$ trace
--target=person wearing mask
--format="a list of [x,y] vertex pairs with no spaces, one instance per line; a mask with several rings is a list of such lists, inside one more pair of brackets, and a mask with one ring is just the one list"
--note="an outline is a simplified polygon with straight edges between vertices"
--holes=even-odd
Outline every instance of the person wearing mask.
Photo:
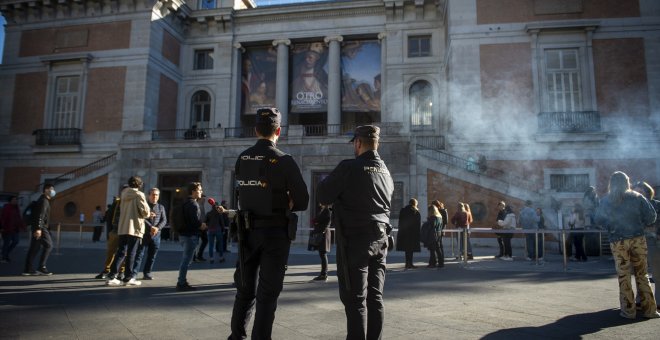
[[9,202],[3,206],[0,216],[0,223],[3,242],[0,263],[9,263],[10,261],[9,255],[14,248],[18,245],[20,237],[20,231],[26,229],[26,225],[21,216],[18,204],[18,196],[12,196]]
[[[112,263],[111,268],[106,285],[111,286],[116,286],[120,285],[129,286],[140,286],[142,282],[137,280],[134,276],[133,271],[136,253],[140,242],[143,236],[145,228],[145,218],[154,218],[155,214],[150,209],[145,196],[140,190],[143,186],[142,179],[138,176],[134,176],[128,179],[128,187],[121,192],[119,221],[118,226],[118,246]],[[125,274],[122,281],[116,278],[121,266],[125,260]]]
[[415,198],[411,198],[408,205],[401,209],[399,215],[399,226],[397,235],[396,248],[397,251],[403,251],[405,254],[405,269],[413,269],[418,268],[414,265],[413,256],[413,252],[421,252],[420,242],[421,215],[418,208],[418,203]]
[[[46,267],[48,258],[52,250],[52,237],[49,229],[50,213],[50,201],[55,197],[56,193],[54,186],[51,184],[45,184],[42,193],[30,215],[31,237],[24,268],[22,275],[26,276],[35,275],[44,275],[49,276],[53,274]],[[39,262],[38,269],[35,271],[33,267],[33,260],[41,248],[43,248]]]
[[606,227],[609,233],[610,246],[615,262],[615,267],[618,275],[619,289],[620,316],[627,319],[635,319],[637,311],[631,283],[631,273],[634,273],[637,290],[640,297],[640,306],[643,317],[648,318],[660,318],[657,308],[656,301],[647,276],[647,258],[648,248],[644,234],[645,228],[655,222],[657,215],[651,203],[642,195],[632,190],[629,178],[624,172],[616,171],[610,177],[607,195],[601,199],[595,215],[596,224]]
[[147,253],[143,271],[143,280],[153,280],[152,272],[155,261],[161,242],[161,231],[167,223],[167,215],[164,206],[159,203],[160,191],[157,187],[149,190],[148,200],[148,204],[151,210],[153,217],[145,219],[145,230],[142,241],[138,246],[134,264],[133,276],[136,277],[141,265],[145,250]]
[[276,146],[281,133],[281,114],[277,108],[262,108],[257,111],[255,123],[257,142],[239,155],[235,167],[239,208],[238,222],[239,258],[234,275],[234,283],[237,290],[232,313],[230,339],[244,339],[247,335],[246,329],[250,321],[253,309],[256,309],[251,335],[253,339],[270,339],[279,295],[283,288],[283,281],[292,240],[295,236],[295,224],[291,223],[295,211],[303,211],[308,208],[309,194],[300,170],[292,156],[283,152]]
[[390,213],[394,184],[388,168],[377,152],[380,140],[379,136],[380,128],[372,125],[364,125],[356,128],[352,140],[355,159],[343,160],[318,186],[317,197],[322,204],[333,204],[333,220],[336,231],[337,247],[337,269],[339,285],[339,296],[345,308],[347,323],[347,339],[381,339],[384,317],[383,293],[386,269],[386,258],[388,250],[388,233],[390,229]]

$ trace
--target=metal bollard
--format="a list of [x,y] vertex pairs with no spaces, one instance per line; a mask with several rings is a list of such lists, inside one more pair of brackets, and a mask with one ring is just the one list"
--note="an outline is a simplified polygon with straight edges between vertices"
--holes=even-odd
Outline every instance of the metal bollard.
[[61,223],[59,223],[57,224],[56,241],[56,247],[54,255],[61,255],[60,251],[61,237]]

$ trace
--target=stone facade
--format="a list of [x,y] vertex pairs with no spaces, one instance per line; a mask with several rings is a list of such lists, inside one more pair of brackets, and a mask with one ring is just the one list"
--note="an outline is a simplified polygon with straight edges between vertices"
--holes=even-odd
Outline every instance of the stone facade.
[[[96,205],[104,206],[131,175],[142,175],[146,188],[160,186],[166,207],[182,197],[179,189],[190,180],[202,180],[206,195],[233,203],[233,175],[236,156],[255,141],[249,137],[252,116],[245,114],[246,59],[253,53],[268,51],[254,61],[272,65],[269,98],[284,114],[285,134],[278,145],[297,159],[310,189],[310,207],[315,206],[315,183],[344,159],[353,157],[347,134],[356,125],[373,122],[383,128],[380,152],[398,184],[393,209],[393,225],[400,209],[410,197],[418,197],[421,207],[438,198],[453,212],[458,200],[484,209],[475,226],[493,226],[493,207],[503,199],[518,209],[526,198],[553,214],[548,224],[558,227],[563,213],[582,197],[581,186],[593,185],[604,195],[610,172],[623,169],[636,179],[659,185],[660,68],[656,57],[660,40],[655,32],[660,25],[660,6],[653,0],[602,1],[442,0],[376,0],[327,2],[254,8],[252,1],[217,1],[217,8],[199,9],[196,1],[29,1],[0,1],[0,9],[7,20],[4,63],[0,68],[0,181],[3,191],[19,192],[28,198],[41,183],[116,153],[116,161],[69,182],[61,182],[55,209],[61,213],[69,201],[89,216]],[[326,56],[327,106],[310,113],[298,113],[290,104],[299,51],[304,46]],[[378,78],[361,79],[379,93],[379,110],[347,111],[345,56],[365,42],[374,45],[372,64],[378,65]],[[57,87],[63,77],[73,77],[81,82],[72,95],[81,109],[59,108],[75,114],[64,126],[55,104],[68,93]],[[73,145],[40,143],[38,137],[63,127],[79,128],[80,135]],[[549,87],[550,79],[568,81],[561,91]],[[201,119],[207,128],[202,135],[189,129]],[[77,222],[77,214],[58,213],[63,222]],[[557,72],[547,61],[557,54],[562,61]],[[302,214],[302,228],[316,213],[312,208]],[[563,95],[561,103],[574,106],[558,111],[556,96]],[[552,209],[562,202],[559,215]]]

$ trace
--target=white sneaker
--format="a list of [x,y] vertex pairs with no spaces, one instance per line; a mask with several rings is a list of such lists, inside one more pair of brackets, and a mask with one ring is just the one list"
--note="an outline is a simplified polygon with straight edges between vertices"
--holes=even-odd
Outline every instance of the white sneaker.
[[143,283],[142,282],[135,279],[136,278],[131,278],[129,281],[122,283],[126,286],[139,286]]
[[121,281],[116,278],[112,278],[114,279],[107,280],[106,283],[107,286],[117,286],[121,285]]
[[501,259],[505,261],[513,261],[513,258],[508,256],[503,257]]
[[531,261],[534,260],[530,257],[526,257],[527,262],[528,261]]

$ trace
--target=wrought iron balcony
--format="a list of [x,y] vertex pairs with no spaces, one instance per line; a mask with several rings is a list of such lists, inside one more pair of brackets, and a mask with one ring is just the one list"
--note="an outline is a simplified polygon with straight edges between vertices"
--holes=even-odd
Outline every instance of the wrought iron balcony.
[[[248,127],[241,127],[225,128],[225,138],[252,138],[256,137],[256,133],[253,126]],[[288,126],[281,126],[281,132],[280,136],[282,137],[288,135]]]
[[73,128],[68,128],[64,129],[36,129],[33,133],[36,137],[35,144],[39,146],[56,145],[80,145],[81,129]]
[[355,126],[352,124],[315,124],[311,125],[304,125],[304,136],[338,136],[343,135],[352,134]]
[[179,129],[157,130],[152,130],[152,141],[175,140],[187,140],[206,139],[210,138],[209,129],[202,129],[194,128],[196,129],[189,128],[191,129]]
[[598,111],[579,111],[575,112],[541,112],[538,116],[538,133],[576,133],[599,132],[601,131],[601,126],[600,115]]

